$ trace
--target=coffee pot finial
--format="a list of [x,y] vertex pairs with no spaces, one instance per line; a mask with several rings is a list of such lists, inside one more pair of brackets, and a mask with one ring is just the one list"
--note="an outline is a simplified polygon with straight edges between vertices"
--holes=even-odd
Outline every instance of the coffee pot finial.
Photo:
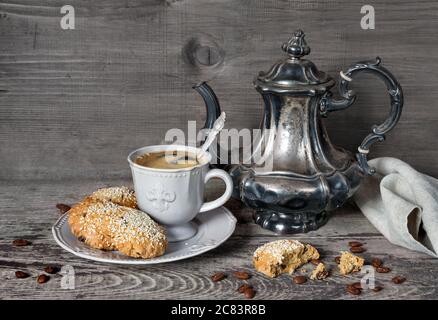
[[303,31],[299,29],[294,32],[293,36],[289,40],[287,43],[283,43],[282,48],[283,50],[291,56],[298,59],[304,56],[309,54],[311,50],[304,39],[305,35]]

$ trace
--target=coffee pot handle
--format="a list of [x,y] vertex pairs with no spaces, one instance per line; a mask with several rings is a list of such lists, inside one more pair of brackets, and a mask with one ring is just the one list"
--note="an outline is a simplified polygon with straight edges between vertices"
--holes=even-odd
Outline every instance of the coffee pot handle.
[[380,65],[381,59],[377,56],[376,61],[370,62],[359,62],[354,64],[345,72],[340,72],[339,92],[343,99],[339,100],[332,99],[331,93],[322,98],[320,105],[320,110],[323,116],[330,112],[344,109],[352,105],[356,99],[356,95],[354,91],[349,89],[349,85],[352,81],[354,75],[363,71],[374,74],[385,82],[390,97],[390,103],[391,107],[389,116],[383,123],[372,127],[372,132],[366,136],[358,148],[357,159],[361,168],[366,174],[371,175],[375,173],[375,169],[369,167],[367,160],[367,155],[372,144],[377,141],[384,141],[386,133],[393,129],[399,120],[403,106],[403,94],[401,86],[395,78],[387,69]]

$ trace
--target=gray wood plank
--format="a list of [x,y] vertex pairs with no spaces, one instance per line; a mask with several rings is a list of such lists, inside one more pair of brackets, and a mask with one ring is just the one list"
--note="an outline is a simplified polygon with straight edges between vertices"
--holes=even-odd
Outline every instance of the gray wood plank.
[[[112,0],[102,2],[73,0],[68,2],[76,8],[76,30],[64,31],[59,28],[60,17],[59,8],[65,3],[57,0],[22,0],[17,3],[0,3],[0,179],[108,179],[125,178],[130,174],[125,158],[132,149],[148,144],[161,143],[168,128],[186,128],[188,120],[196,120],[201,127],[204,117],[204,109],[201,99],[191,90],[191,85],[207,79],[215,89],[228,116],[228,128],[257,127],[262,113],[261,99],[251,86],[252,79],[259,70],[266,70],[282,53],[279,47],[297,27],[304,29],[313,53],[309,56],[319,67],[336,77],[339,71],[355,61],[381,56],[385,65],[397,76],[405,91],[406,104],[400,123],[385,142],[373,149],[371,156],[394,156],[407,161],[426,173],[437,176],[438,134],[435,85],[438,74],[438,56],[432,53],[437,50],[438,5],[436,1],[380,1],[374,4],[376,11],[376,30],[364,31],[359,26],[361,1],[342,0],[336,1],[307,0],[281,1],[277,0],[249,1],[216,0],[150,1],[135,0],[127,2]],[[349,110],[330,115],[326,122],[334,142],[354,151],[371,126],[385,117],[388,110],[387,101],[382,84],[369,77],[364,77],[355,86],[360,96],[355,106]],[[206,60],[207,51],[214,60]]]
[[[255,272],[251,263],[252,252],[261,244],[280,238],[253,224],[250,218],[251,210],[240,207],[239,203],[231,200],[227,205],[240,221],[236,231],[230,239],[218,248],[195,258],[173,263],[143,267],[110,265],[92,262],[78,258],[58,247],[52,238],[50,228],[59,215],[54,205],[59,202],[74,203],[98,187],[113,185],[129,184],[128,180],[102,181],[82,181],[26,182],[5,182],[0,188],[0,299],[177,299],[243,299],[235,291],[242,281],[238,281],[231,276],[219,283],[211,282],[210,277],[214,272],[223,271],[229,274],[236,270],[248,270],[253,276],[249,281],[257,290],[256,299],[437,299],[438,280],[435,275],[438,270],[438,260],[425,255],[394,246],[381,236],[353,206],[348,206],[335,213],[327,225],[317,231],[286,238],[294,238],[311,243],[319,249],[323,259],[331,267],[332,275],[325,281],[310,281],[303,286],[293,285],[290,276],[282,276],[273,280]],[[345,286],[360,279],[360,274],[341,276],[336,270],[333,259],[342,250],[346,250],[349,240],[362,240],[368,249],[363,255],[368,261],[373,257],[380,257],[394,271],[388,274],[376,274],[376,281],[384,286],[384,290],[379,293],[364,292],[361,296],[355,297],[345,293]],[[74,290],[61,289],[61,276],[57,275],[44,285],[37,285],[35,278],[47,264],[72,265],[76,274]],[[34,243],[28,247],[13,247],[10,242],[16,238],[26,238]],[[396,275],[406,276],[408,280],[403,285],[395,285],[389,280]],[[32,277],[27,279],[16,279],[14,273],[17,269],[31,273]],[[214,197],[220,190],[217,184],[211,184],[208,191],[208,198]],[[306,266],[307,271],[311,271],[311,266]]]

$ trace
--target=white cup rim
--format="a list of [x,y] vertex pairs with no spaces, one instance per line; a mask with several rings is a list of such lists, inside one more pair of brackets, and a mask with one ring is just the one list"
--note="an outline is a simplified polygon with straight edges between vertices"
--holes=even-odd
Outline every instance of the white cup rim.
[[[191,171],[197,168],[202,167],[208,165],[211,161],[212,156],[208,151],[204,151],[199,148],[195,147],[188,146],[182,145],[152,145],[139,148],[133,151],[128,155],[127,159],[131,167],[141,170],[147,171],[162,172],[176,172]],[[187,151],[193,153],[197,155],[200,154],[203,159],[202,163],[192,166],[186,168],[170,169],[164,169],[148,167],[140,165],[135,162],[135,158],[142,154],[152,152],[169,151],[167,150]]]

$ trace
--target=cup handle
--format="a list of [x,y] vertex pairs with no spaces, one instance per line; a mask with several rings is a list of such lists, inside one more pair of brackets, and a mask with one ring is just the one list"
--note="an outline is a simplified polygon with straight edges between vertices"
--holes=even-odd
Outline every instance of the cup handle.
[[203,204],[200,209],[200,212],[204,212],[207,211],[212,210],[221,206],[230,199],[233,191],[233,183],[231,178],[229,174],[223,170],[217,169],[213,169],[208,171],[205,177],[205,184],[212,178],[216,177],[222,179],[225,183],[226,189],[223,195],[217,199]]

